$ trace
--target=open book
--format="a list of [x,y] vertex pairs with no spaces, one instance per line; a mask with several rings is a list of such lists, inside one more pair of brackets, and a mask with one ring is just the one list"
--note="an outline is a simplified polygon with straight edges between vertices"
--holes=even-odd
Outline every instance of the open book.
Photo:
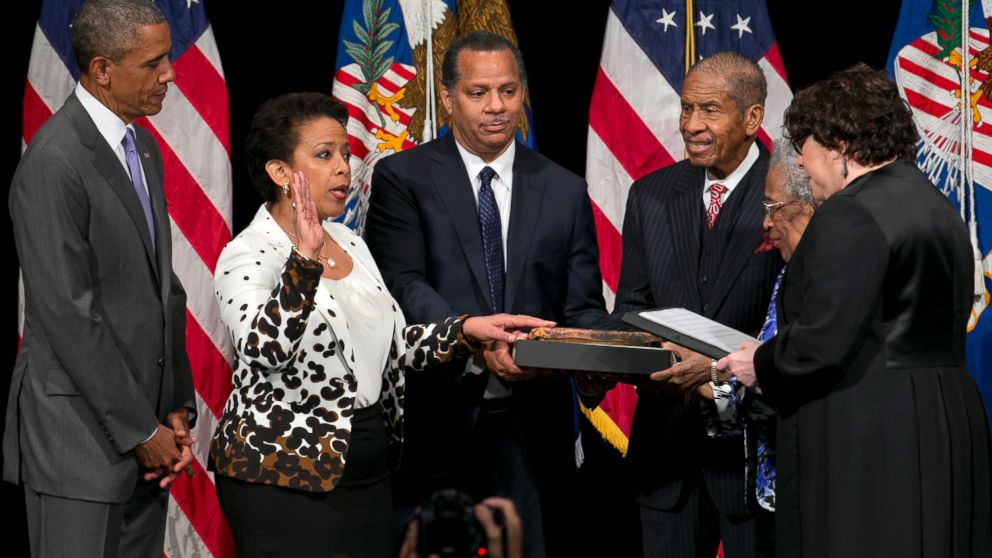
[[660,337],[709,357],[718,359],[738,350],[739,344],[743,342],[759,342],[754,338],[683,308],[670,308],[656,310],[625,313],[623,321]]

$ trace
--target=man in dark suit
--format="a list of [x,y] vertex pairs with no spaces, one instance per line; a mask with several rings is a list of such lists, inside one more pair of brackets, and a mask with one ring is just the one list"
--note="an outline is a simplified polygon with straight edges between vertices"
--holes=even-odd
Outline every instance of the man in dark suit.
[[[503,37],[479,31],[453,41],[444,58],[442,99],[450,118],[451,134],[378,162],[372,180],[366,239],[391,291],[410,322],[424,322],[462,313],[483,314],[504,311],[544,317],[563,325],[588,326],[605,316],[597,249],[590,205],[583,180],[513,140],[521,119],[526,75],[518,49]],[[461,361],[447,371],[408,376],[405,456],[396,484],[399,512],[408,511],[436,488],[454,485],[479,498],[493,494],[513,498],[524,520],[526,556],[544,556],[544,533],[549,554],[564,555],[568,550],[558,545],[569,540],[574,468],[571,391],[566,380],[548,377],[514,382],[520,373],[507,358],[484,364]]]
[[21,160],[10,189],[9,204],[25,289],[25,316],[23,340],[12,379],[3,445],[5,480],[24,484],[31,551],[34,556],[162,556],[169,483],[191,464],[189,422],[194,404],[189,364],[184,350],[185,294],[172,270],[170,231],[164,195],[162,161],[151,135],[131,123],[139,117],[158,113],[173,72],[168,57],[171,43],[168,24],[153,3],[137,0],[89,0],[73,22],[72,43],[82,75],[75,91],[37,133]]
[[[763,117],[766,83],[759,67],[747,58],[735,53],[719,53],[697,63],[687,75],[681,95],[680,128],[689,158],[639,179],[631,186],[623,229],[623,260],[614,314],[663,307],[683,307],[741,331],[758,334],[780,261],[776,253],[755,253],[762,241],[763,191],[768,164],[768,153],[754,141]],[[712,402],[694,396],[698,392],[721,388],[711,375],[712,359],[688,353],[683,361],[659,376],[662,391],[641,389],[632,427],[627,458],[642,521],[642,539],[645,557],[713,557],[722,538],[727,558],[755,556],[755,526],[745,499],[742,437],[739,433],[715,437],[707,436],[707,421],[718,417]]]

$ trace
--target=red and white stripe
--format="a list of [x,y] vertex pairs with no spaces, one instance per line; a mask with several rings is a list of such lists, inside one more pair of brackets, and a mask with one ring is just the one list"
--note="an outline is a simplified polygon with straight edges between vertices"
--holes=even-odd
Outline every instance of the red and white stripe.
[[[604,293],[611,309],[618,284],[622,254],[622,226],[629,188],[636,179],[683,158],[684,144],[679,131],[680,102],[678,93],[659,71],[611,10],[608,17],[600,68],[597,75],[590,108],[586,174],[600,249],[600,265],[604,281]],[[773,46],[759,62],[768,83],[768,94],[763,125],[757,136],[768,147],[772,138],[780,137],[784,111],[792,97],[777,46]],[[630,387],[622,385],[611,392],[601,406],[625,435],[629,435],[630,416],[636,396]]]
[[[900,92],[910,104],[916,124],[924,135],[936,134],[947,146],[954,145],[950,152],[945,153],[945,158],[952,159],[957,156],[958,142],[958,127],[956,123],[960,110],[960,100],[954,93],[959,88],[960,78],[956,69],[949,64],[933,57],[940,49],[935,32],[931,32],[906,46],[898,53],[895,61],[897,82],[900,87]],[[982,96],[976,106],[984,122],[973,128],[972,137],[975,186],[988,188],[992,180],[992,104]],[[983,29],[972,29],[970,35],[970,52],[973,59],[989,45],[989,32]],[[989,75],[984,71],[973,68],[970,76],[978,83]]]
[[[228,100],[225,80],[212,30],[208,29],[174,64],[176,75],[160,114],[138,122],[155,137],[163,157],[166,196],[172,229],[174,269],[188,295],[186,341],[196,392],[198,419],[192,435],[196,436],[194,478],[180,477],[172,486],[164,554],[175,557],[234,557],[234,544],[217,502],[212,475],[206,471],[208,446],[230,388],[233,351],[213,293],[213,274],[218,254],[231,237],[231,179]],[[73,78],[40,29],[36,29],[24,98],[23,141],[25,146],[41,125],[60,107],[76,85]],[[23,328],[23,310],[21,306],[19,327]]]

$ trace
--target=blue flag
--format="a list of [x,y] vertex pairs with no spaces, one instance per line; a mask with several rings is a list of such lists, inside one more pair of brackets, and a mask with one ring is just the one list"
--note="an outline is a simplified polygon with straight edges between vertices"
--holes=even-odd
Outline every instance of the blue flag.
[[[910,105],[921,136],[917,161],[919,166],[959,209],[962,217],[970,227],[976,260],[976,298],[968,324],[967,351],[968,366],[987,404],[992,404],[992,312],[988,312],[992,274],[992,101],[992,52],[989,48],[989,31],[981,3],[972,1],[966,18],[962,18],[961,1],[939,0],[904,0],[889,56],[886,72],[897,82],[901,94]],[[969,47],[962,51],[962,42]]]

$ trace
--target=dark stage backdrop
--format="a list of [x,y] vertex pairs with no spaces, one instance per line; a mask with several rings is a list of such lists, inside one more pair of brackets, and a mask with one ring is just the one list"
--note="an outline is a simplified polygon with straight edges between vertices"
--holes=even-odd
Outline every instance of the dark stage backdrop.
[[[248,224],[260,201],[247,182],[243,152],[243,139],[252,113],[262,100],[290,91],[331,91],[341,12],[340,2],[290,0],[261,4],[215,0],[205,0],[215,33],[230,93],[232,164],[234,175],[234,234]],[[507,0],[528,71],[537,142],[540,152],[580,175],[584,175],[588,106],[598,65],[609,0]],[[767,0],[769,12],[790,83],[795,90],[859,61],[883,68],[899,10],[900,0],[809,2]],[[21,102],[31,43],[41,3],[28,1],[7,12],[2,46],[7,66],[2,110],[8,115],[0,126],[0,183],[9,184],[19,157]],[[0,397],[0,411],[4,410],[16,351],[17,319],[17,265],[9,218],[5,211],[0,221],[1,246],[9,261],[0,274]],[[27,555],[20,489],[3,483],[0,496],[9,519],[3,522],[4,556]]]

